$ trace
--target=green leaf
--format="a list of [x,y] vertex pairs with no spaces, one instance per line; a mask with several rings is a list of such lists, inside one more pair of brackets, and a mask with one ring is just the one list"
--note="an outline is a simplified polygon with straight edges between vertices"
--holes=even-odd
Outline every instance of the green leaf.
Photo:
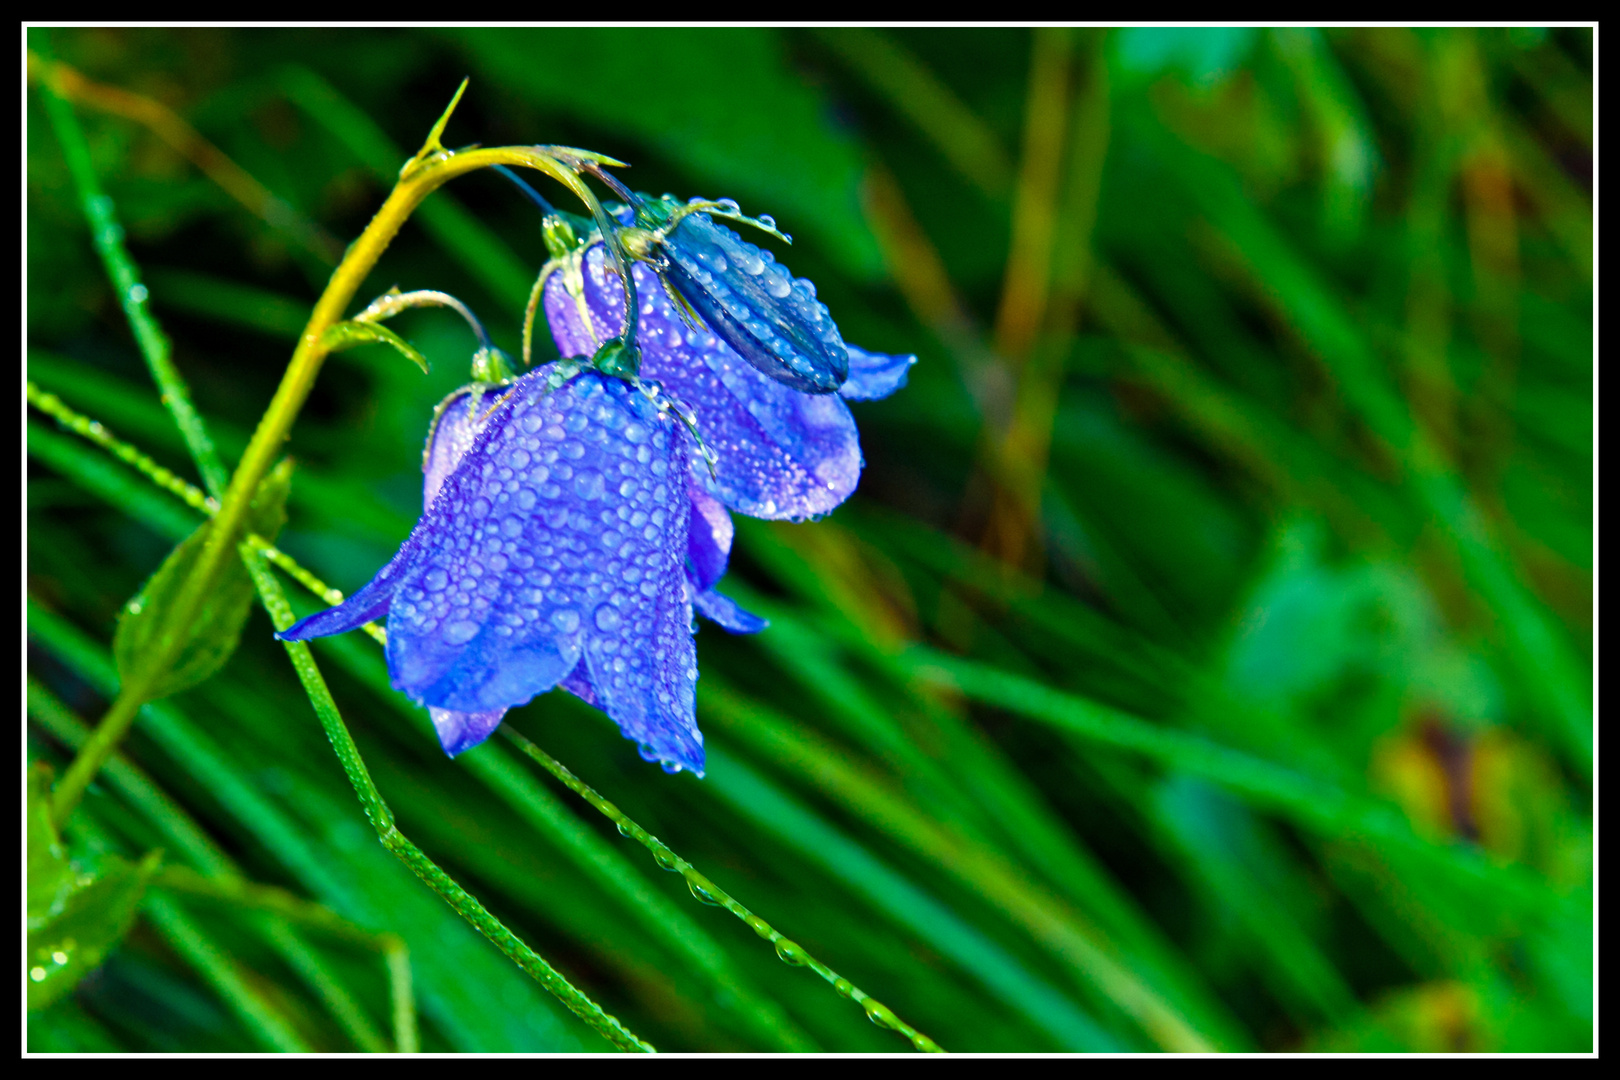
[[45,924],[53,914],[60,912],[76,883],[52,819],[50,794],[53,777],[52,767],[44,762],[35,762],[28,772],[27,807],[28,875],[27,886],[27,910],[29,931]]
[[[126,685],[136,680],[148,684],[148,700],[167,696],[202,682],[222,667],[235,650],[255,595],[251,580],[238,560],[231,559],[188,627],[167,627],[166,614],[198,559],[212,522],[205,522],[171,552],[157,571],[125,607],[114,638],[114,652],[121,681]],[[244,524],[246,530],[272,540],[284,522],[292,465],[286,458],[260,484]],[[163,653],[171,656],[161,674],[146,670]],[[163,647],[176,637],[183,638],[176,651]]]
[[153,851],[136,864],[109,856],[97,878],[74,891],[63,905],[62,910],[38,930],[31,928],[28,937],[28,1010],[44,1008],[70,991],[82,978],[97,967],[108,952],[125,936],[133,922],[136,908],[161,860],[161,852]]
[[322,335],[323,344],[332,352],[340,352],[359,345],[374,343],[383,343],[391,346],[414,363],[425,373],[429,373],[429,365],[425,356],[392,330],[380,324],[350,320],[333,324]]

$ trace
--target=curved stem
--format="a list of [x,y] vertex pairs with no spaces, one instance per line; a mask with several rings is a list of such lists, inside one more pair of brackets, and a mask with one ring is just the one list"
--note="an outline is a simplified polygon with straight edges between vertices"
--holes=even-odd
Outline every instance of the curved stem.
[[253,494],[276,459],[330,349],[323,342],[324,332],[341,318],[358,289],[409,216],[433,190],[459,175],[500,164],[532,168],[558,179],[600,212],[596,198],[564,161],[538,147],[504,147],[420,155],[409,164],[390,195],[337,267],[313,310],[281,382],[228,484],[196,562],[175,598],[156,641],[154,661],[144,667],[147,677],[125,683],[90,743],[65,773],[52,809],[60,822],[70,810],[151,695],[152,682],[182,645],[185,631],[232,557]]

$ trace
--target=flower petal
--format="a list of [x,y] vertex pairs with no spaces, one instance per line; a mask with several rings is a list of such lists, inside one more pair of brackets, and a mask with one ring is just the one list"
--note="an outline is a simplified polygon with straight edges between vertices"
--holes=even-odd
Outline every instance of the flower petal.
[[424,476],[423,511],[431,505],[444,481],[458,464],[488,420],[493,407],[500,399],[504,390],[492,386],[475,384],[460,389],[441,402],[437,409],[424,452],[423,466]]
[[772,253],[745,242],[734,231],[714,223],[705,213],[686,216],[662,243],[670,259],[666,272],[672,283],[718,335],[745,360],[768,377],[803,393],[831,393],[845,381],[849,367],[845,345],[825,306],[816,299],[812,283],[794,277],[776,262]]
[[588,372],[550,394],[542,372],[513,383],[419,525],[421,553],[389,614],[389,661],[395,686],[428,704],[469,713],[514,706],[553,686],[576,667],[597,606],[642,580],[679,579],[680,562],[665,556],[668,566],[649,566],[644,550],[677,535],[682,556],[685,547],[684,484],[667,474],[680,474],[686,462],[669,422],[659,420],[651,403],[626,383]]
[[692,602],[695,609],[711,621],[733,634],[751,634],[760,632],[768,627],[768,620],[745,610],[729,597],[711,589],[704,591],[694,591]]
[[453,757],[485,741],[500,724],[507,710],[503,708],[481,712],[462,712],[429,706],[429,713],[446,754]]
[[392,601],[405,578],[419,550],[418,527],[392,559],[367,583],[340,604],[301,620],[275,636],[281,641],[300,641],[342,633],[382,618],[389,613]]
[[[652,271],[641,263],[634,267],[642,312],[639,333],[643,378],[657,380],[696,413],[698,429],[706,445],[718,455],[714,479],[700,460],[693,463],[700,482],[732,510],[757,517],[802,520],[830,512],[854,491],[862,465],[855,421],[838,395],[800,393],[759,373],[708,329],[693,330],[682,322]],[[566,288],[567,274],[555,271],[547,283],[547,312],[560,343],[599,333],[598,342],[623,331],[623,290],[619,280],[606,271],[600,242],[585,249],[580,274],[572,280],[582,289],[590,319],[588,325]]]
[[593,686],[585,663],[581,661],[573,670],[558,683],[559,687],[579,698],[587,704],[600,709],[602,706]]
[[[587,634],[584,661],[601,708],[617,723],[625,736],[639,743],[643,758],[662,761],[669,772],[685,767],[701,777],[704,770],[703,739],[695,720],[696,653],[692,635],[692,608],[687,596],[684,575],[663,575],[643,583],[656,585],[651,596],[638,589],[614,594],[596,608],[590,620],[597,633]],[[684,535],[678,549],[664,543],[658,556],[671,562],[684,550]]]
[[847,400],[872,400],[887,397],[906,384],[909,368],[918,361],[915,355],[893,355],[870,352],[853,345],[847,345],[849,361],[849,377],[837,392]]
[[725,575],[734,534],[734,526],[724,506],[699,485],[695,475],[688,475],[688,494],[692,504],[688,541],[688,560],[689,576],[699,593],[711,588]]

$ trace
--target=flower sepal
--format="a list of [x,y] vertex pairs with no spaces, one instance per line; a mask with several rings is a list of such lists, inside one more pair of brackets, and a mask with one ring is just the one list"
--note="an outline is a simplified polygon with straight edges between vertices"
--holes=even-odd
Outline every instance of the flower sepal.
[[639,373],[641,362],[641,350],[623,337],[616,337],[604,342],[596,351],[590,362],[590,366],[607,375],[635,382]]

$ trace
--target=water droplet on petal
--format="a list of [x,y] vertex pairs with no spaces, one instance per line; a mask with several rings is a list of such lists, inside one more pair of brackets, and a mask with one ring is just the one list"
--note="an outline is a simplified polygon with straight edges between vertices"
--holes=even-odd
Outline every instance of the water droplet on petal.
[[442,636],[446,643],[453,645],[459,645],[464,644],[476,636],[479,630],[478,624],[466,619],[451,621],[444,627]]
[[593,469],[584,469],[575,475],[574,484],[575,494],[580,498],[586,500],[594,500],[601,497],[604,491],[604,480],[601,473]]

